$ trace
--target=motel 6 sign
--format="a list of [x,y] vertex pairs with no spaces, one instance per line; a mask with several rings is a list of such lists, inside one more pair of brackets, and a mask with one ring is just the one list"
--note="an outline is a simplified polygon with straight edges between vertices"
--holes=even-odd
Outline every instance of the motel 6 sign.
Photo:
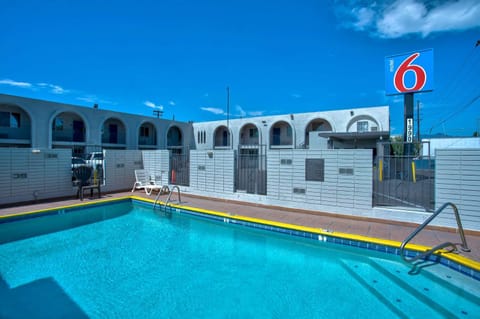
[[433,49],[428,49],[410,53],[391,56],[385,58],[385,69],[386,91],[386,95],[391,95],[429,91],[433,90]]

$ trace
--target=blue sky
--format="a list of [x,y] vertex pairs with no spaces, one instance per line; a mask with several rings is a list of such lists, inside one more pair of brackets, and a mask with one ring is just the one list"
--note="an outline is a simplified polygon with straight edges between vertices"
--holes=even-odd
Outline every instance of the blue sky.
[[384,60],[386,56],[430,48],[434,48],[435,91],[414,95],[421,103],[421,134],[440,133],[470,136],[480,125],[480,46],[474,47],[480,36],[480,2],[476,0],[444,0],[426,1],[410,0],[372,1],[270,0],[212,0],[60,1],[45,1],[0,0],[0,93],[37,98],[91,107],[96,102],[100,108],[151,116],[154,109],[164,109],[164,118],[195,122],[226,119],[226,86],[230,87],[230,118],[318,111],[382,105],[390,105],[392,133],[403,133],[403,96],[385,96]]

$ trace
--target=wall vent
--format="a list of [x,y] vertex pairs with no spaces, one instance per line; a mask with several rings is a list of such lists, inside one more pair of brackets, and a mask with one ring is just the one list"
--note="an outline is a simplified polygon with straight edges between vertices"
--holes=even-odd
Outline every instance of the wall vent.
[[323,159],[305,159],[305,180],[308,181],[318,181],[323,182],[324,180],[325,160]]
[[339,174],[342,175],[354,175],[354,171],[353,168],[339,168]]
[[293,188],[293,193],[296,194],[304,194],[306,193],[306,189],[304,188]]

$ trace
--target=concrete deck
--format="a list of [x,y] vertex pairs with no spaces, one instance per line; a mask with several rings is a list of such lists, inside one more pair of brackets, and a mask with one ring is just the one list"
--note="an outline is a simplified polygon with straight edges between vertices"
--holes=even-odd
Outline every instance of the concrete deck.
[[[214,199],[181,193],[182,205],[233,214],[303,226],[319,228],[336,232],[340,232],[396,241],[401,242],[418,226],[413,224],[380,220],[375,219],[359,218],[322,213],[259,205],[252,203]],[[412,243],[428,246],[432,246],[449,241],[455,243],[461,242],[459,234],[453,229],[427,227],[413,239]],[[22,205],[0,209],[0,216],[75,204],[80,204],[80,200],[72,198],[36,204]],[[461,252],[459,254],[480,263],[480,232],[466,231],[467,243],[472,252]],[[102,199],[85,197],[84,204],[95,201],[134,195],[155,200],[156,194],[147,195],[142,190],[134,192],[123,192],[108,194],[102,194]],[[161,195],[160,200],[165,201],[167,195]],[[176,193],[172,198],[172,202],[177,199]]]

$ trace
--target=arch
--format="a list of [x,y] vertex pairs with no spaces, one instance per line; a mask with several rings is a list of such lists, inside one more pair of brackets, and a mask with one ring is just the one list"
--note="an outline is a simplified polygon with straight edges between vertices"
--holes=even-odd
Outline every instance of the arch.
[[68,143],[86,143],[86,138],[88,130],[88,123],[82,115],[78,113],[70,111],[58,111],[52,116],[50,124],[51,140],[52,144],[59,144],[67,142]]
[[217,127],[214,132],[214,148],[226,148],[231,147],[231,134],[227,127],[223,125],[222,125],[218,127]]
[[157,145],[157,131],[155,125],[152,123],[147,121],[142,123],[139,127],[138,132],[138,143],[139,147],[156,147]]
[[322,118],[313,118],[307,125],[305,129],[305,146],[309,146],[309,138],[310,132],[314,131],[318,131],[329,132],[333,131],[331,123],[327,120]]
[[289,148],[294,146],[294,131],[292,125],[286,121],[281,120],[274,123],[270,129],[270,137],[269,139],[270,143],[270,147],[277,148],[287,147]]
[[30,147],[32,146],[32,128],[33,122],[32,124],[31,116],[28,111],[17,105],[11,104],[0,104],[0,141],[1,139],[0,146]]
[[355,132],[359,133],[371,131],[381,131],[381,128],[377,120],[375,120],[372,116],[368,115],[360,115],[353,117],[349,122],[347,126],[347,132]]
[[178,148],[183,146],[183,135],[182,131],[178,126],[174,125],[168,129],[167,134],[167,148]]
[[251,123],[246,123],[248,124],[243,125],[239,133],[239,145],[259,145],[260,143],[260,136],[261,132],[255,124]]
[[102,144],[126,144],[126,133],[127,131],[124,122],[117,118],[111,117],[105,120],[102,125],[101,132],[101,140]]

